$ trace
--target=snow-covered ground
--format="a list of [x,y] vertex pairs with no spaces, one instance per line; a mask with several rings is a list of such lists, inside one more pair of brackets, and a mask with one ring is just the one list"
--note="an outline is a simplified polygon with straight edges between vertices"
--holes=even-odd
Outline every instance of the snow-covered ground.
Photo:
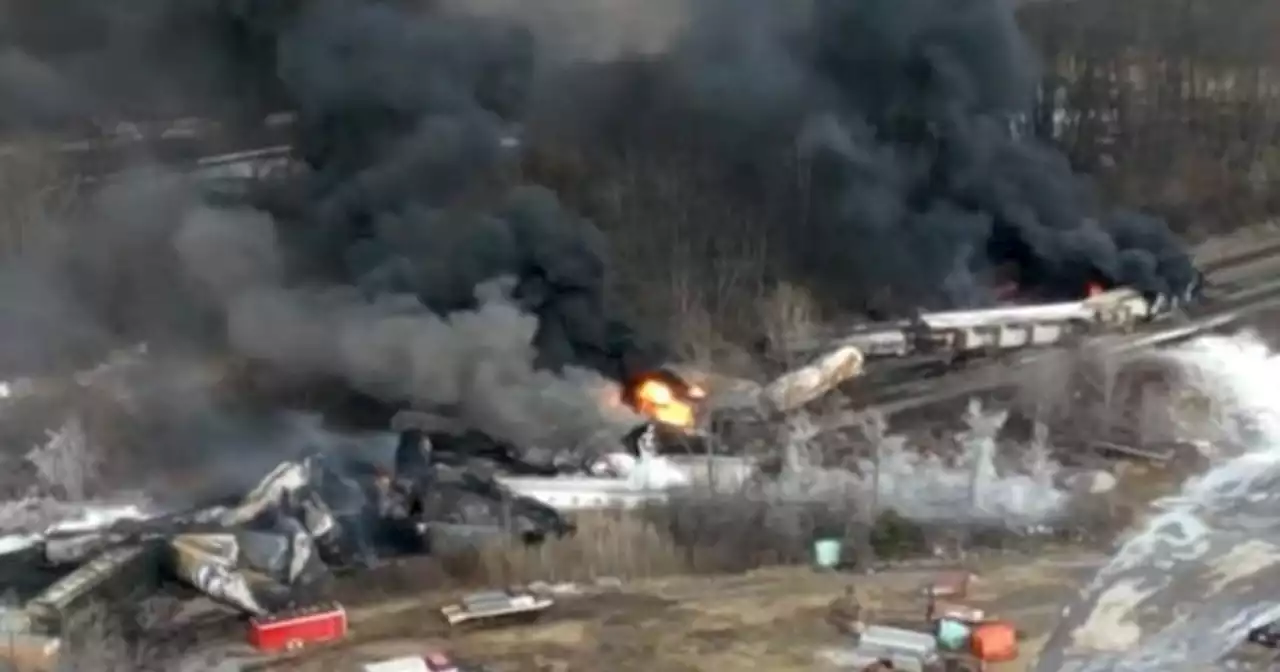
[[1178,492],[1155,503],[1156,514],[1120,546],[1107,565],[1086,585],[1078,602],[1069,606],[1041,656],[1037,672],[1191,672],[1218,668],[1219,660],[1241,643],[1252,628],[1280,617],[1280,460],[1280,357],[1252,334],[1203,337],[1158,356],[1184,371],[1201,392],[1226,409],[1219,419],[1219,441],[1245,447],[1243,455],[1222,458],[1205,473],[1188,480]]

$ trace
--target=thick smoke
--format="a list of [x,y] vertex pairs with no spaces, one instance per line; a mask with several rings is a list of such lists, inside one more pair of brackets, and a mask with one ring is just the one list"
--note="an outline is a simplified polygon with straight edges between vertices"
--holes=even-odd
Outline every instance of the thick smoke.
[[[528,146],[565,141],[589,153],[694,152],[720,168],[726,188],[745,204],[778,213],[790,230],[780,243],[793,268],[837,300],[888,288],[901,307],[983,303],[1011,261],[1023,286],[1046,294],[1075,296],[1092,280],[1163,292],[1186,288],[1195,272],[1164,224],[1137,215],[1101,213],[1060,154],[1021,130],[1035,103],[1037,73],[1009,6],[1000,0],[716,0],[655,8],[653,38],[630,44],[620,26],[644,11],[574,23],[571,0],[546,15],[504,3],[432,3],[319,0],[303,3],[146,2],[129,12],[81,2],[61,21],[34,4],[13,16],[13,40],[49,57],[12,57],[0,75],[31,89],[36,106],[13,119],[92,109],[91,117],[120,118],[141,105],[153,110],[185,109],[242,120],[283,105],[297,113],[295,147],[310,168],[261,205],[262,212],[213,213],[191,199],[135,193],[108,209],[127,215],[73,242],[74,302],[101,331],[200,341],[200,333],[224,333],[233,350],[287,371],[334,376],[388,402],[427,405],[460,414],[500,438],[537,445],[576,441],[598,421],[585,369],[619,381],[662,360],[615,319],[609,304],[603,235],[546,189],[525,183],[520,160]],[[565,34],[600,33],[553,44],[557,28]],[[124,40],[88,37],[102,28]]]
[[[148,320],[181,324],[198,334],[204,309],[212,304],[224,312],[228,343],[235,352],[285,372],[334,377],[392,404],[413,403],[457,415],[497,437],[529,447],[573,446],[614,425],[601,412],[605,383],[594,370],[619,381],[659,362],[620,324],[610,319],[604,296],[604,242],[593,225],[565,210],[548,190],[517,184],[513,122],[533,72],[529,32],[508,22],[453,15],[423,16],[399,4],[316,2],[295,11],[266,11],[259,5],[226,5],[220,26],[238,39],[207,57],[265,73],[298,114],[296,149],[313,169],[283,189],[273,218],[261,213],[214,213],[177,184],[126,200],[140,210],[163,209],[165,224],[119,255],[84,254],[73,263],[87,294],[104,294],[120,284],[95,273],[114,257],[119,277],[148,275],[152,283],[137,298],[168,294],[163,306],[127,307],[100,295],[78,303],[103,312],[103,321],[126,324],[131,335],[171,336],[163,326],[139,327]],[[131,231],[138,223],[113,221],[90,236],[119,251],[117,224]],[[132,25],[171,26],[172,13],[147,10]],[[506,287],[500,292],[485,290],[501,277]],[[192,277],[204,286],[202,294],[189,291]],[[68,79],[77,80],[85,70],[68,67]],[[190,316],[174,315],[174,307],[189,307]],[[139,222],[158,219],[145,211]],[[119,264],[126,257],[144,264]]]
[[532,77],[533,48],[527,31],[503,22],[450,15],[416,16],[394,6],[367,3],[321,2],[293,18],[278,34],[275,63],[283,86],[298,107],[301,151],[315,168],[304,189],[308,201],[292,231],[284,233],[293,255],[303,260],[303,271],[356,287],[366,295],[409,294],[438,314],[474,307],[476,285],[502,275],[516,279],[511,298],[540,321],[535,338],[540,364],[554,370],[569,364],[584,365],[619,380],[658,363],[621,324],[611,319],[605,296],[604,240],[594,226],[564,209],[549,191],[516,185],[514,124]]
[[458,419],[496,439],[523,448],[531,456],[550,460],[557,450],[590,452],[618,439],[637,419],[621,409],[612,414],[606,403],[612,385],[596,373],[573,366],[555,372],[536,366],[538,319],[512,300],[508,278],[497,278],[472,286],[476,307],[442,314],[427,309],[416,294],[384,292],[369,296],[353,286],[289,287],[283,283],[274,224],[264,213],[198,210],[188,215],[175,240],[180,255],[226,308],[229,344],[238,352],[288,373],[336,377],[363,392],[392,403],[403,403]]
[[916,305],[971,305],[992,301],[992,289],[1012,271],[1023,287],[1055,298],[1080,296],[1087,282],[1134,286],[1149,292],[1181,292],[1195,276],[1185,252],[1163,222],[1129,212],[1104,213],[1058,151],[1024,132],[1034,112],[1038,78],[1034,58],[1016,24],[1011,6],[1002,0],[816,0],[806,3],[757,1],[700,3],[691,31],[665,58],[611,73],[594,69],[564,85],[589,90],[584,114],[569,113],[565,95],[550,95],[543,121],[570,135],[602,143],[709,147],[728,167],[738,195],[777,195],[777,184],[802,183],[789,214],[794,232],[786,241],[794,263],[836,295],[854,294],[840,288],[887,288],[906,310]]
[[[619,438],[625,428],[613,424],[601,402],[607,383],[587,367],[619,381],[655,363],[609,315],[604,296],[604,243],[596,228],[564,209],[546,189],[519,185],[512,172],[513,124],[532,75],[532,44],[526,31],[504,22],[449,15],[416,16],[394,5],[327,1],[308,7],[277,28],[274,65],[299,117],[299,149],[314,169],[301,187],[306,199],[292,226],[273,234],[261,217],[230,235],[217,217],[190,220],[178,245],[183,257],[226,301],[229,343],[239,352],[288,371],[334,376],[379,399],[445,412],[497,438],[528,449],[573,449],[603,434]],[[201,243],[230,243],[212,252]],[[254,266],[224,259],[260,261]]]

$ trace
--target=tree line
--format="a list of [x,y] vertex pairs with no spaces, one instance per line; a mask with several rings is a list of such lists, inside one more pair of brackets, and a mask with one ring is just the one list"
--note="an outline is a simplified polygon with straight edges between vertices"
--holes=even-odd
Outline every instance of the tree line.
[[1262,0],[1135,0],[1118,3],[1099,0],[1034,0],[1019,7],[1019,20],[1042,56],[1045,74],[1034,131],[1060,145],[1078,169],[1095,177],[1103,193],[1111,200],[1162,214],[1181,232],[1194,237],[1276,216],[1280,210],[1280,96],[1280,43],[1274,39],[1280,26],[1280,5]]

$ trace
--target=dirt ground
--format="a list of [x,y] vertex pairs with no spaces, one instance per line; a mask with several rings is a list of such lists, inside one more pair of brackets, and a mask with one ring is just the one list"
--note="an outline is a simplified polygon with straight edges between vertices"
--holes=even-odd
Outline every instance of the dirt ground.
[[[769,569],[736,576],[675,578],[633,583],[598,594],[564,597],[536,623],[495,628],[448,630],[441,622],[438,609],[449,597],[438,595],[405,598],[351,609],[352,638],[340,645],[258,667],[263,670],[357,671],[359,663],[418,653],[438,647],[453,651],[460,659],[478,662],[497,672],[541,670],[561,672],[640,671],[703,672],[749,667],[780,672],[838,669],[821,663],[821,649],[842,645],[842,637],[825,620],[828,604],[849,585],[855,585],[874,622],[903,625],[923,623],[923,603],[916,593],[939,569],[892,570],[872,575],[817,572],[806,568]],[[979,576],[967,603],[1013,621],[1029,635],[1021,660],[999,666],[991,672],[1020,672],[1026,669],[1072,588],[1101,561],[1096,555],[1067,551],[1033,558],[1022,557],[975,561],[969,567]]]

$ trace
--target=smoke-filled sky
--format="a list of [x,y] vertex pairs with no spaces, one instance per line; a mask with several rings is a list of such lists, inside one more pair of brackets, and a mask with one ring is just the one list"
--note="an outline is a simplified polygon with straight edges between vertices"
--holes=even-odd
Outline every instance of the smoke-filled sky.
[[913,304],[974,304],[990,299],[991,267],[1016,260],[1026,283],[1069,294],[1098,279],[1154,291],[1178,290],[1192,279],[1189,261],[1163,223],[1139,215],[1099,213],[1061,154],[1011,129],[1035,98],[1036,63],[1003,0],[547,0],[525,2],[138,0],[125,4],[50,0],[4,4],[9,43],[0,57],[0,119],[11,131],[196,112],[247,119],[284,107],[298,112],[296,147],[312,168],[290,185],[288,209],[213,211],[192,191],[149,179],[108,193],[78,218],[76,231],[0,286],[0,321],[10,342],[0,350],[11,367],[42,358],[82,340],[109,339],[112,334],[191,341],[215,331],[235,350],[286,369],[338,378],[389,401],[457,411],[501,438],[534,445],[575,441],[599,427],[583,417],[601,377],[618,379],[660,362],[662,354],[617,320],[605,291],[608,257],[605,236],[546,189],[521,178],[518,154],[541,134],[591,149],[642,143],[656,151],[686,141],[723,166],[748,203],[798,157],[810,171],[804,222],[797,221],[787,246],[794,265],[832,286],[888,287]]

